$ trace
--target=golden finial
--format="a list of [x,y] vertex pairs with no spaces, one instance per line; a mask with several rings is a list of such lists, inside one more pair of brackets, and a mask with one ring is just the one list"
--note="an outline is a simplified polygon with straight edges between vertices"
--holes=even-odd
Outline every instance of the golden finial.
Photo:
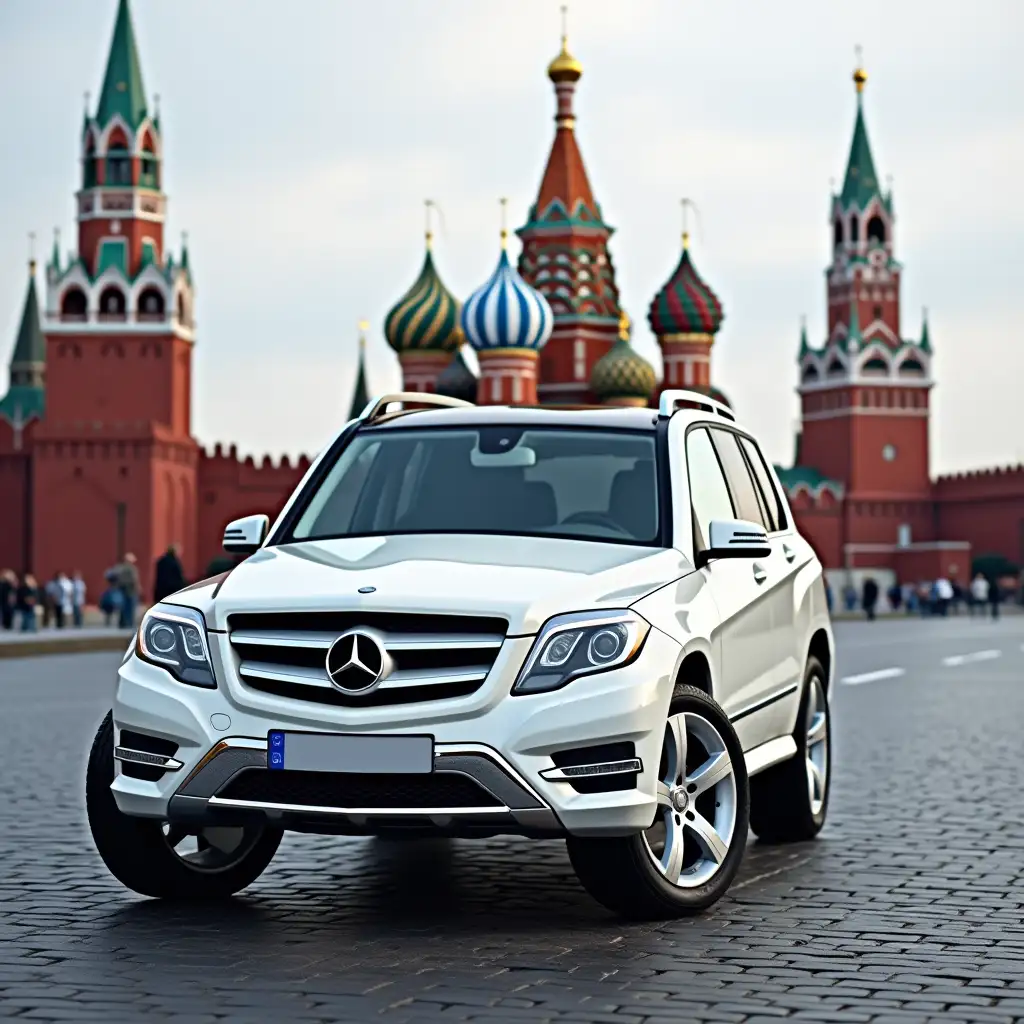
[[630,341],[631,327],[631,320],[627,312],[621,308],[619,322],[619,339],[626,342]]
[[688,251],[690,234],[689,231],[689,209],[696,211],[696,207],[692,200],[684,197],[681,201],[683,223],[682,240],[683,249]]
[[499,200],[501,209],[501,246],[503,250],[507,248],[508,231],[507,228],[507,206],[508,200],[504,197]]
[[861,45],[855,46],[856,62],[856,67],[853,74],[853,78],[858,96],[863,92],[864,86],[867,80],[867,74],[863,67],[863,53]]
[[431,248],[433,235],[431,228],[431,212],[435,205],[434,201],[430,199],[424,200],[425,210],[425,234],[426,246],[428,250]]
[[35,232],[28,232],[29,248],[29,259],[28,263],[30,275],[34,275],[36,270],[35,247],[35,242],[36,236]]
[[366,338],[365,336],[366,332],[369,328],[370,324],[366,318],[360,320],[358,325],[360,333],[359,342],[360,349],[364,351],[366,344]]
[[562,22],[561,51],[548,67],[548,76],[553,82],[568,81],[573,82],[578,80],[581,76],[583,71],[581,63],[568,52],[567,39],[567,20],[568,8],[564,4],[561,8]]

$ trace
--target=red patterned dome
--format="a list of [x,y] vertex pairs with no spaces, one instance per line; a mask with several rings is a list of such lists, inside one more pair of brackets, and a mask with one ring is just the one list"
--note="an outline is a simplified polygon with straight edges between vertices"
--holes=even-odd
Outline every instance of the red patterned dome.
[[680,261],[671,277],[653,299],[648,312],[648,320],[652,330],[659,337],[680,334],[715,334],[720,328],[724,315],[720,301],[708,285],[701,278],[694,267],[684,236],[684,247]]

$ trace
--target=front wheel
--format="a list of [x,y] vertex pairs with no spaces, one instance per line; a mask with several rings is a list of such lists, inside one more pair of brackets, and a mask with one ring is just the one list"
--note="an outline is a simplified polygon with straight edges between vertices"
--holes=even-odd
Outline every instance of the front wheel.
[[227,898],[250,884],[267,868],[279,845],[283,832],[260,825],[233,827],[198,827],[124,815],[118,808],[110,788],[114,774],[112,713],[108,713],[98,731],[88,760],[86,784],[86,809],[94,843],[107,868],[124,886],[144,896],[187,901],[205,901]]
[[697,914],[724,896],[741,862],[748,833],[749,799],[745,762],[741,745],[724,711],[707,695],[691,686],[678,686],[671,702],[658,774],[657,793],[658,805],[654,823],[643,833],[625,838],[568,838],[569,857],[581,883],[596,900],[620,915],[637,919],[661,919]]

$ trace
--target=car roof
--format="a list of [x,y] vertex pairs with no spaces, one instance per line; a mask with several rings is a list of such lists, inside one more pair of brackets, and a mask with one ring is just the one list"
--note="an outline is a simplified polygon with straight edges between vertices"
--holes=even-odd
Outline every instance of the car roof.
[[365,426],[366,430],[493,425],[512,425],[594,429],[598,428],[654,431],[658,420],[658,413],[656,409],[629,407],[562,407],[540,406],[523,407],[507,406],[468,407],[409,410],[387,415]]

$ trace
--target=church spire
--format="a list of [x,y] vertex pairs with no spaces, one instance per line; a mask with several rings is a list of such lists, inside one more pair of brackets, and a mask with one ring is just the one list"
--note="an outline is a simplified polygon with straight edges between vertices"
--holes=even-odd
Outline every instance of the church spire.
[[10,363],[10,386],[7,395],[0,402],[0,416],[20,426],[34,415],[42,415],[44,400],[44,382],[46,347],[45,338],[42,332],[35,279],[36,262],[33,257],[29,262],[29,279],[20,323]]
[[139,58],[128,0],[118,0],[117,15],[103,83],[97,108],[96,120],[100,126],[105,126],[113,116],[119,115],[131,129],[135,130],[148,114]]
[[874,196],[882,196],[868,138],[863,109],[863,92],[867,79],[867,75],[861,64],[858,47],[858,61],[853,76],[857,97],[857,111],[852,141],[841,196],[841,202],[844,208],[854,205],[862,211]]
[[366,340],[365,333],[369,326],[368,321],[362,320],[359,325],[359,350],[357,370],[348,420],[359,418],[369,401],[369,395],[366,376],[365,363],[365,354]]

